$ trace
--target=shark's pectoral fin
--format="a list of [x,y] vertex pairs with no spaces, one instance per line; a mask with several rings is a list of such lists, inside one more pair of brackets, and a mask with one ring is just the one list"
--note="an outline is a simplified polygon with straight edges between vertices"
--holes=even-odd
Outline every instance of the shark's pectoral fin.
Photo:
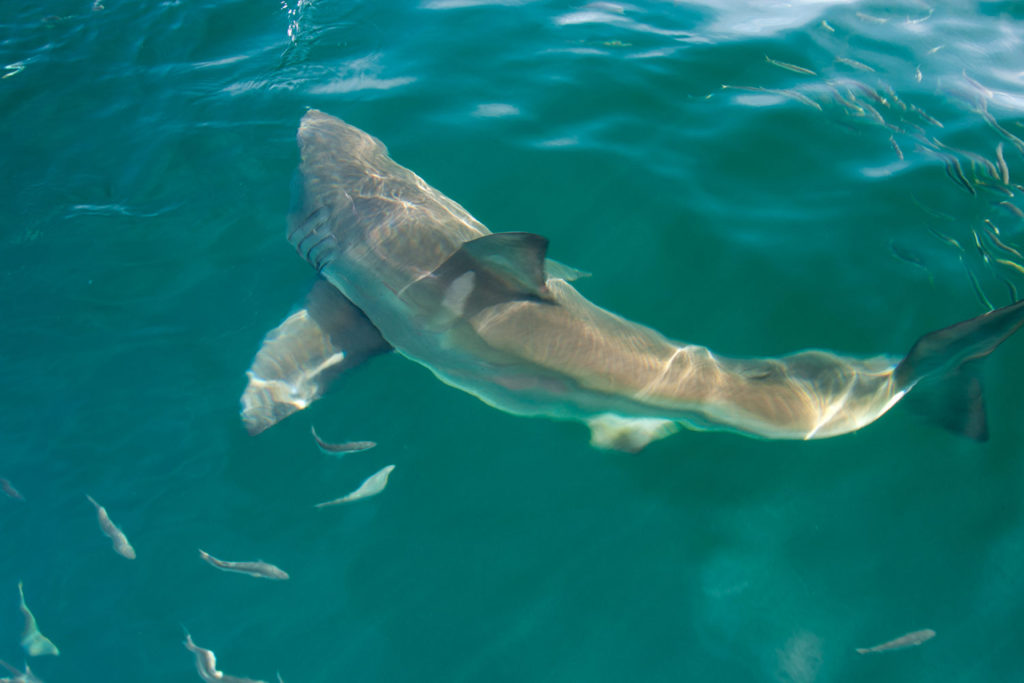
[[650,443],[676,433],[680,428],[678,424],[669,420],[653,418],[626,418],[609,412],[587,420],[587,424],[591,430],[591,445],[597,448],[635,453],[640,451]]
[[241,417],[250,435],[259,433],[293,413],[303,409],[322,395],[331,381],[344,372],[374,355],[390,350],[390,346],[364,314],[332,285],[322,278],[316,282],[300,308],[267,334],[247,373],[248,383],[241,399],[242,406]]

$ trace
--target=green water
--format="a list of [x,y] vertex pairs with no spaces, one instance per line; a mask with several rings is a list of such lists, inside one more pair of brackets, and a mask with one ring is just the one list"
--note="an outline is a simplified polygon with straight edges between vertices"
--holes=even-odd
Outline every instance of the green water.
[[[193,659],[181,645],[183,624],[228,674],[284,681],[1015,681],[1024,677],[1023,339],[1012,339],[987,361],[985,381],[991,440],[975,445],[924,423],[900,407],[856,434],[812,443],[770,442],[714,433],[681,433],[634,456],[592,450],[580,425],[505,415],[437,381],[427,370],[392,353],[350,374],[321,402],[253,439],[237,418],[245,371],[265,332],[283,319],[314,275],[283,238],[298,121],[308,106],[340,116],[385,141],[394,157],[497,231],[526,230],[550,237],[550,256],[594,274],[578,286],[594,302],[681,339],[730,355],[771,355],[815,346],[858,354],[903,353],[920,334],[978,314],[1024,290],[1024,260],[991,239],[1024,253],[1024,158],[1013,139],[1024,136],[1024,54],[1018,3],[851,4],[459,2],[102,2],[6,3],[0,26],[0,142],[7,178],[0,186],[0,474],[22,491],[25,503],[0,497],[0,658],[21,667],[18,579],[42,630],[62,652],[30,662],[45,681],[198,681]],[[224,559],[266,559],[292,574],[284,584],[217,572],[198,560],[198,546]],[[313,509],[389,463],[397,466],[383,495],[346,507]],[[103,503],[139,553],[134,562],[113,554],[85,494]],[[310,423],[327,439],[374,439],[379,447],[338,461],[320,454],[309,437]],[[938,634],[919,648],[868,656],[854,651],[926,627]],[[1010,183],[987,170],[1001,143]]]

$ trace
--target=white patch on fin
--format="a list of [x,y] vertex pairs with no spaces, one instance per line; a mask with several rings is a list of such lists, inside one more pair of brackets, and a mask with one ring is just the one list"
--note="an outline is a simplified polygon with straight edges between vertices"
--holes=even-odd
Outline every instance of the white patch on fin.
[[454,279],[445,291],[442,302],[443,306],[455,316],[461,316],[463,315],[468,298],[472,292],[475,284],[476,275],[474,271],[469,270]]
[[653,441],[667,437],[679,431],[679,425],[673,421],[655,418],[627,418],[611,413],[605,413],[586,421],[592,433],[590,443],[596,448],[636,453]]

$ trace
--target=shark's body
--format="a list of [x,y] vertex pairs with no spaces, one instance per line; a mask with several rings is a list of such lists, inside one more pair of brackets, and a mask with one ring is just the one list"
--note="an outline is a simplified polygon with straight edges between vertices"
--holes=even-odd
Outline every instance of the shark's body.
[[[254,433],[317,398],[340,365],[392,348],[429,368],[439,378],[506,412],[584,421],[593,428],[595,445],[634,451],[680,426],[729,430],[752,436],[777,439],[825,438],[859,429],[882,415],[920,380],[941,374],[956,375],[969,394],[952,400],[974,420],[981,401],[973,377],[961,372],[965,362],[986,354],[1024,323],[1024,304],[1017,304],[922,338],[907,357],[853,358],[815,349],[777,358],[738,359],[722,357],[701,346],[672,341],[653,330],[609,312],[586,300],[570,283],[572,270],[545,259],[547,239],[525,233],[491,233],[462,208],[390,158],[380,141],[336,118],[314,110],[307,113],[299,128],[301,190],[288,227],[288,240],[322,275],[307,307],[287,320],[307,315],[289,331],[287,321],[269,335],[250,372],[250,384],[243,398],[243,418]],[[363,315],[336,320],[328,313],[352,306]],[[983,421],[959,428],[983,437]]]

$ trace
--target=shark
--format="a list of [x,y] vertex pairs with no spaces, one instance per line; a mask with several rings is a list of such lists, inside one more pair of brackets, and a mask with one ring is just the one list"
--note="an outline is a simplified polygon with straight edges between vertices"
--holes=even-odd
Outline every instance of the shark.
[[698,344],[679,342],[590,302],[572,284],[585,273],[548,258],[548,239],[528,232],[491,232],[460,205],[393,160],[380,140],[334,116],[312,109],[303,116],[297,134],[300,159],[286,231],[288,241],[319,274],[311,290],[294,312],[266,335],[248,371],[240,415],[249,433],[256,434],[316,401],[339,376],[379,354],[394,351],[428,368],[439,380],[507,413],[583,422],[590,428],[592,446],[634,452],[681,429],[728,431],[756,438],[810,440],[848,434],[874,422],[913,390],[919,411],[948,429],[979,441],[989,437],[978,363],[1024,324],[1024,300],[921,336],[905,355],[855,356],[814,348],[776,357],[729,358]]

